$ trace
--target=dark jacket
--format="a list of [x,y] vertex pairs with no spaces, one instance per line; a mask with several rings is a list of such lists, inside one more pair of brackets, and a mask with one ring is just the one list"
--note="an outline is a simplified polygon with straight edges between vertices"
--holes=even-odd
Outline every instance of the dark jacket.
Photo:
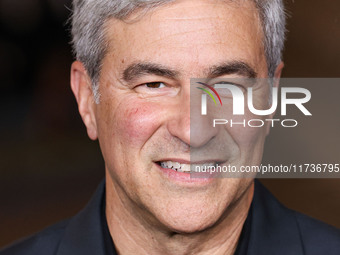
[[[247,238],[246,255],[340,255],[340,230],[332,227],[306,216],[286,208],[277,201],[259,182],[255,181],[255,192],[250,217],[249,237]],[[104,183],[102,183],[89,203],[81,212],[72,218],[50,227],[43,231],[0,252],[0,255],[101,255],[107,254],[104,238],[103,226],[101,220],[101,208],[103,208],[105,190]]]

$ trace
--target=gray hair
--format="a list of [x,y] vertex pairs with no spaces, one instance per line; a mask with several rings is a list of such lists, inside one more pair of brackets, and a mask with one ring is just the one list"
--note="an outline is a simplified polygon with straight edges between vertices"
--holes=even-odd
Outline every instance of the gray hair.
[[[73,0],[73,13],[71,17],[72,27],[72,40],[74,53],[77,59],[83,63],[92,82],[93,93],[95,97],[95,102],[99,102],[99,95],[98,91],[99,85],[99,77],[102,61],[106,53],[107,45],[105,41],[105,31],[104,26],[107,19],[111,18],[124,19],[135,10],[140,9],[148,10],[161,5],[175,1],[173,0]],[[267,61],[269,77],[274,77],[276,68],[281,61],[281,57],[285,38],[285,16],[283,0],[251,0],[254,1],[259,12],[264,34],[264,48]]]

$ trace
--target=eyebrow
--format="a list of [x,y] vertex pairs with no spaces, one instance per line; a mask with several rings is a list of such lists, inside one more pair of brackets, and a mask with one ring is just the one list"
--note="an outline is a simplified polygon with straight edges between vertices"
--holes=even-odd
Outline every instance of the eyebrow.
[[217,65],[210,68],[209,67],[208,76],[209,78],[213,78],[225,75],[234,74],[238,74],[242,76],[244,76],[248,78],[254,78],[258,77],[256,72],[251,66],[246,63],[242,61],[231,61],[233,62],[228,62]]
[[128,82],[138,78],[144,75],[148,74],[166,77],[169,78],[174,78],[178,76],[179,72],[164,66],[158,64],[145,62],[141,62],[139,63],[134,63],[130,65],[123,71],[123,75],[122,76],[125,81]]
[[[173,79],[179,76],[180,72],[170,68],[164,66],[159,64],[147,62],[139,62],[129,65],[123,72],[122,77],[126,82],[130,82],[142,76],[147,74],[160,76],[168,78]],[[217,65],[211,67],[205,72],[208,78],[215,78],[220,76],[234,74],[238,74],[244,76],[248,78],[256,78],[257,74],[253,68],[245,62],[241,61],[234,61],[230,62],[227,62]]]

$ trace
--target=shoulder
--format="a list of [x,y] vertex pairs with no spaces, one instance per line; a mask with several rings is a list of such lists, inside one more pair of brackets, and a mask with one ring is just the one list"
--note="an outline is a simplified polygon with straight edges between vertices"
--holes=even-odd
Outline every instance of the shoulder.
[[83,210],[68,220],[63,221],[45,229],[39,233],[16,243],[0,251],[0,255],[62,255],[89,254],[104,255],[105,253],[103,230],[103,225],[104,219],[102,214],[105,196],[105,184],[104,180],[100,185],[90,201]]
[[0,255],[50,255],[55,254],[69,221],[66,220],[61,222],[47,228],[39,233],[32,236],[19,241],[1,250],[0,251]]
[[252,236],[251,249],[255,251],[251,254],[275,254],[286,255],[291,254],[318,255],[322,254],[333,255],[340,255],[340,230],[310,217],[287,208],[283,205],[259,182],[255,180],[255,190],[252,208],[252,224],[251,228]]
[[315,255],[320,254],[327,254],[331,255],[340,254],[340,230],[310,217],[297,212],[293,212],[295,216],[300,232],[301,238],[306,255],[307,254]]

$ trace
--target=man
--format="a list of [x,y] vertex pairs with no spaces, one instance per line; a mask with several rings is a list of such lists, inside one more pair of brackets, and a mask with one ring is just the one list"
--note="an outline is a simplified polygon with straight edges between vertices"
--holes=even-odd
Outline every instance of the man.
[[[192,166],[231,165],[260,165],[264,142],[269,126],[257,129],[237,127],[209,128],[209,118],[190,116],[190,78],[227,79],[280,78],[282,68],[281,55],[284,38],[284,15],[281,1],[249,0],[227,1],[207,0],[149,1],[75,0],[72,21],[72,34],[77,61],[73,63],[71,70],[71,86],[79,106],[79,111],[91,139],[98,139],[105,162],[105,180],[87,207],[75,217],[51,227],[39,234],[6,250],[0,254],[55,254],[59,255],[76,254],[259,254],[340,254],[340,236],[339,231],[309,218],[284,208],[258,183],[251,178],[192,178],[189,172]],[[254,85],[254,100],[259,108],[264,109],[268,106],[270,87],[261,85]]]

